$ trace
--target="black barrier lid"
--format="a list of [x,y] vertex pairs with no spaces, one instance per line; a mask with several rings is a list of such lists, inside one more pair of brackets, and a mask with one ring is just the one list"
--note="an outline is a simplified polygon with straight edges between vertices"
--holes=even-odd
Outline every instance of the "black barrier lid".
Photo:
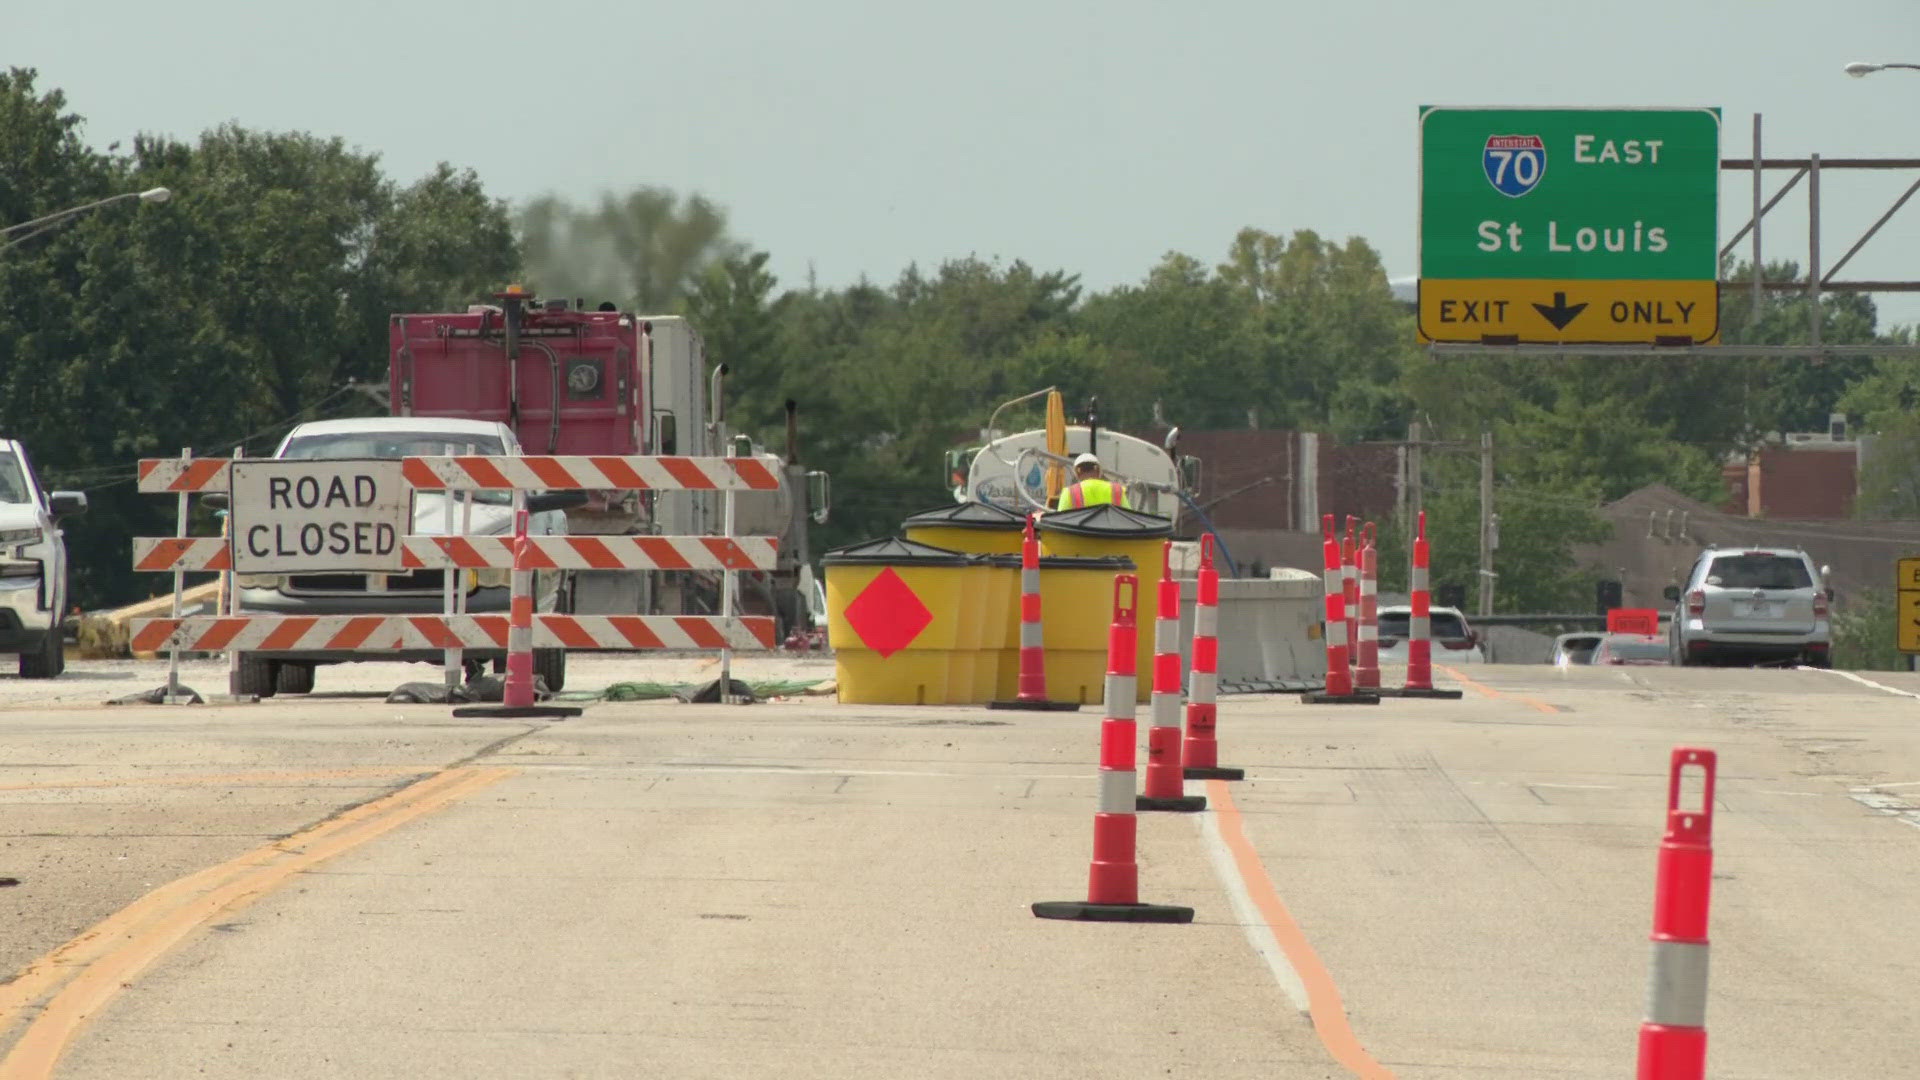
[[964,553],[899,538],[888,537],[869,541],[828,552],[821,558],[824,565],[930,565],[964,566],[970,564],[970,557]]
[[904,527],[951,527],[956,528],[1010,530],[1024,528],[1024,516],[998,506],[976,501],[972,501],[917,513],[904,519]]
[[1039,518],[1038,526],[1041,530],[1093,537],[1157,538],[1170,536],[1173,530],[1172,519],[1107,503],[1080,508],[1046,513]]
[[[1066,556],[1042,555],[1039,560],[1040,569],[1066,569],[1099,570],[1110,572],[1130,572],[1136,569],[1136,564],[1130,557],[1117,555],[1101,556]],[[998,568],[1023,569],[1022,555],[1016,554],[991,554],[975,556],[976,561],[981,561]]]

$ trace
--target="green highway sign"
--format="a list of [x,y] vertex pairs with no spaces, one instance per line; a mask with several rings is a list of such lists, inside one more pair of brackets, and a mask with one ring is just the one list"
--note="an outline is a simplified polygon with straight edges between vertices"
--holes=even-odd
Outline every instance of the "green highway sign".
[[1718,109],[1425,108],[1421,109],[1420,331],[1430,341],[1589,343],[1708,343],[1717,337],[1718,209],[1720,116]]

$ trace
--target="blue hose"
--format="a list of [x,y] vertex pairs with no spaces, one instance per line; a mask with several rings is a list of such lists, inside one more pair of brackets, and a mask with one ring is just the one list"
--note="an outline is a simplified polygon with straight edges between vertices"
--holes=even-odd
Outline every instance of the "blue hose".
[[1239,577],[1237,566],[1228,551],[1226,543],[1204,511],[1184,492],[1175,492],[1181,500],[1198,518],[1208,534],[1213,537],[1222,557],[1226,563],[1231,577]]

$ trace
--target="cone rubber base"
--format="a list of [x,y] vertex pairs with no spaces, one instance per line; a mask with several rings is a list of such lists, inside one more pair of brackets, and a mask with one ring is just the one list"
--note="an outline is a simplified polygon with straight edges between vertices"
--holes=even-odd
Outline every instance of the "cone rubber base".
[[1189,766],[1184,769],[1184,780],[1211,780],[1238,781],[1246,779],[1244,769],[1221,767],[1201,767]]
[[1002,710],[1041,711],[1049,712],[1058,711],[1076,711],[1081,707],[1079,702],[1059,700],[1015,700],[993,700],[987,703],[989,709]]
[[541,705],[514,707],[495,705],[458,707],[452,710],[452,715],[457,718],[490,718],[507,719],[540,718],[553,719],[575,717],[583,715],[583,709],[569,706]]
[[1135,806],[1136,811],[1198,812],[1207,809],[1207,799],[1203,796],[1184,796],[1165,798],[1136,795]]
[[1192,923],[1195,912],[1191,907],[1150,904],[1102,904],[1079,901],[1039,902],[1031,905],[1032,912],[1037,918],[1078,921],[1184,924]]
[[1345,695],[1337,695],[1321,691],[1302,693],[1300,700],[1308,704],[1332,704],[1377,705],[1381,700],[1379,694],[1370,692],[1364,693],[1357,692]]
[[1374,692],[1382,696],[1406,698],[1419,698],[1453,700],[1460,700],[1463,696],[1463,691],[1454,689],[1416,688],[1384,688]]

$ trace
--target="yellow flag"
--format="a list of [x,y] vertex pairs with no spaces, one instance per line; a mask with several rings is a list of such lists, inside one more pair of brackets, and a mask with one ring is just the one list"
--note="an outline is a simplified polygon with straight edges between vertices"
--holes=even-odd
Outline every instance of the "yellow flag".
[[[1054,390],[1048,394],[1045,426],[1047,451],[1056,457],[1064,457],[1066,453],[1066,426],[1063,399],[1060,391]],[[1065,472],[1062,466],[1057,462],[1049,462],[1046,472],[1046,501],[1049,506],[1054,505],[1064,485]]]

